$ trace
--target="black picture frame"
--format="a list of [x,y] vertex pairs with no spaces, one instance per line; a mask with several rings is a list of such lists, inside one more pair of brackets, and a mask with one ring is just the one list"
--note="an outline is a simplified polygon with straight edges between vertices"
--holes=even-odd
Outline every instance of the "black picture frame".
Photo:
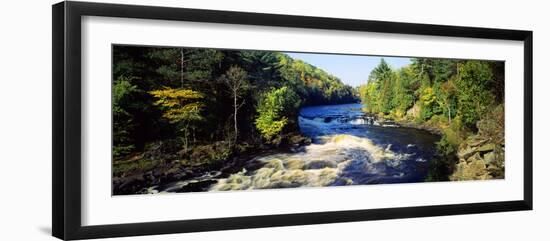
[[[404,218],[526,210],[532,210],[533,199],[532,178],[532,119],[533,115],[532,78],[533,54],[532,31],[496,29],[407,23],[345,19],[254,13],[127,5],[81,2],[61,2],[52,6],[53,42],[52,40],[53,83],[52,158],[53,162],[52,229],[53,236],[66,240],[191,232],[314,224]],[[293,27],[319,29],[360,31],[386,33],[478,38],[523,41],[524,45],[524,182],[523,199],[497,202],[472,203],[410,207],[290,214],[157,222],[153,222],[122,224],[91,226],[82,226],[81,221],[81,85],[81,16],[94,16],[220,23],[266,26]]]

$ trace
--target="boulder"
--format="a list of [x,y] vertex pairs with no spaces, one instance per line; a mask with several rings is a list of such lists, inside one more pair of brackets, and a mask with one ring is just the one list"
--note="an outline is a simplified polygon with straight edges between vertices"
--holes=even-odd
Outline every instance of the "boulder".
[[316,169],[331,168],[335,168],[336,166],[336,164],[332,162],[323,160],[315,160],[308,163],[305,168],[308,169]]
[[467,159],[469,158],[476,153],[478,148],[477,147],[473,147],[467,146],[463,148],[459,148],[457,154],[460,160],[461,159]]
[[478,147],[484,144],[489,140],[487,139],[485,139],[478,136],[474,136],[474,137],[467,140],[467,145],[471,147]]
[[492,179],[488,172],[484,163],[483,159],[479,159],[472,157],[469,163],[463,160],[459,162],[456,166],[455,172],[451,175],[450,180],[456,181],[467,180],[481,180]]
[[302,161],[297,159],[293,159],[288,161],[285,163],[286,168],[291,170],[304,169],[305,167],[305,163]]
[[483,160],[480,155],[479,152],[476,152],[476,153],[468,158],[466,162],[469,163],[471,163],[475,161]]
[[411,108],[406,111],[406,116],[412,119],[418,119],[416,118],[420,117],[420,112],[421,110],[420,105],[419,103],[415,103],[412,108]]
[[271,168],[275,171],[281,170],[284,169],[283,163],[282,160],[278,159],[272,159],[271,161],[270,159],[264,167],[267,168]]
[[488,165],[496,161],[496,156],[495,152],[491,152],[493,151],[486,153],[483,155],[483,159],[486,165]]
[[493,143],[489,143],[485,144],[478,149],[479,152],[485,152],[494,151],[492,150],[496,149],[496,145]]

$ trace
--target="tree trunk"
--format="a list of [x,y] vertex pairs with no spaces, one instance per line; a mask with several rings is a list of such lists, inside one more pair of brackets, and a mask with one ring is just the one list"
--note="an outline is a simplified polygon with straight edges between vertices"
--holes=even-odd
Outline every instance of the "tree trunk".
[[236,144],[238,135],[237,117],[238,106],[237,105],[237,94],[235,90],[234,95],[234,130],[235,134],[234,139],[234,144]]
[[197,143],[196,142],[196,136],[195,135],[196,129],[193,125],[192,130],[193,144]]
[[448,107],[448,120],[449,126],[451,123],[451,110],[449,105]]
[[190,126],[190,121],[186,121],[184,127],[181,129],[183,133],[183,139],[184,151],[187,152],[189,148],[189,140],[190,130],[189,124]]
[[181,54],[180,60],[181,64],[180,62],[180,70],[181,68],[180,76],[181,88],[185,87],[184,86],[184,58],[183,47],[180,51],[180,56]]
[[186,128],[182,130],[184,131],[183,135],[183,141],[184,151],[187,152],[188,148],[188,141],[187,137],[188,133],[186,132],[188,132]]

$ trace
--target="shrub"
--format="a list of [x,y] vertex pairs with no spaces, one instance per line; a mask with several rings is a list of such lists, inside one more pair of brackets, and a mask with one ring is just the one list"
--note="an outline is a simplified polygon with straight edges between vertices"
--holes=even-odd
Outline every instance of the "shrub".
[[289,116],[294,116],[300,105],[300,100],[296,93],[288,87],[285,86],[278,89],[274,89],[268,92],[263,94],[257,107],[258,116],[255,121],[256,128],[258,129],[263,137],[268,140],[272,140],[272,137],[280,133],[289,121]]

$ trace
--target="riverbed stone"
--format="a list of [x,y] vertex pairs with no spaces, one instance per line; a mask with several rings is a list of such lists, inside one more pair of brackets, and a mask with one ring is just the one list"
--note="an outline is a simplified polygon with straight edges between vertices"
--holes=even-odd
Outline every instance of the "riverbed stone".
[[279,159],[273,159],[269,161],[268,162],[265,166],[267,168],[272,168],[276,171],[284,169],[284,167],[283,162]]
[[495,152],[491,152],[493,151],[489,152],[485,154],[484,153],[483,159],[486,165],[488,165],[496,161],[496,156]]
[[474,147],[467,146],[464,148],[462,148],[458,150],[457,154],[460,159],[467,159],[469,158],[476,153],[478,148]]
[[492,150],[496,149],[496,145],[493,143],[489,143],[485,144],[478,149],[479,152],[485,152],[494,151]]
[[307,184],[308,180],[307,174],[302,170],[289,170],[291,171],[286,171],[281,173],[281,175],[276,175],[279,173],[274,173],[274,174],[271,178],[271,185],[278,187],[296,187],[301,186]]
[[485,180],[491,178],[484,162],[483,159],[472,158],[472,161],[469,163],[465,161],[460,161],[456,166],[455,172],[451,175],[450,179],[454,181],[469,180]]
[[321,169],[319,175],[318,173],[317,179],[314,183],[314,186],[327,186],[331,184],[336,180],[338,173],[336,169],[334,168],[330,168],[326,167],[326,168]]
[[419,103],[415,103],[412,108],[408,109],[406,112],[406,116],[407,116],[412,119],[418,119],[416,118],[420,117],[421,108]]
[[323,160],[315,160],[308,163],[305,168],[308,169],[316,169],[331,168],[335,168],[336,166],[336,164],[332,162]]
[[287,161],[285,166],[286,166],[287,169],[295,170],[300,169],[304,169],[305,167],[305,163],[302,161],[297,159],[294,159]]
[[467,163],[471,163],[475,161],[482,160],[483,160],[480,154],[478,153],[480,152],[477,152],[471,156],[467,159]]
[[468,146],[474,147],[478,147],[483,145],[489,140],[476,136],[469,138],[467,141]]

